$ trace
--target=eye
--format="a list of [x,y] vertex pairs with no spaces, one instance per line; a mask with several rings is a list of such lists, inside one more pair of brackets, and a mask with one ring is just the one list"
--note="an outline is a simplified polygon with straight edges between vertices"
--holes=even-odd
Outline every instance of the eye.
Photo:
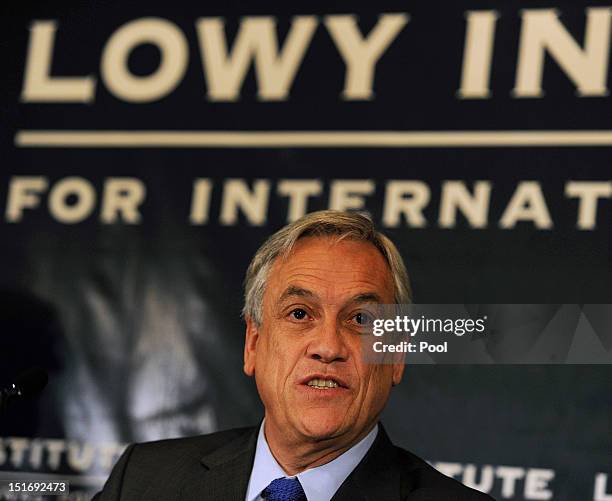
[[366,312],[359,312],[353,316],[354,321],[361,326],[366,326],[371,324],[373,320],[373,316]]
[[290,312],[290,316],[294,319],[298,320],[302,320],[307,317],[307,313],[304,309],[298,308],[296,308]]

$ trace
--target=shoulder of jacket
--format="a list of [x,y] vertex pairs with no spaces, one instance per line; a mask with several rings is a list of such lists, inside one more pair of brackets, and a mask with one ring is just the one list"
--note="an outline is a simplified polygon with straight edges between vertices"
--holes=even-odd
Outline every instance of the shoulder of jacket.
[[468,487],[457,480],[447,476],[437,470],[423,459],[408,451],[402,448],[395,446],[398,462],[402,465],[411,465],[413,486],[417,489],[421,489],[447,493],[449,500],[458,501],[495,501],[492,497],[479,491]]
[[253,432],[253,427],[248,427],[220,431],[208,434],[179,438],[167,439],[133,444],[132,457],[146,455],[150,457],[154,457],[160,454],[166,456],[176,454],[183,456],[186,455],[195,454],[199,457],[215,450],[243,435]]

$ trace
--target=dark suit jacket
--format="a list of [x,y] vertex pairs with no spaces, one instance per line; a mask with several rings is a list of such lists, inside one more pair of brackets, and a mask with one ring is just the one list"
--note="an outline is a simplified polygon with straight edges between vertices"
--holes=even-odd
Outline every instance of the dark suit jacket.
[[[229,430],[201,436],[131,445],[117,462],[103,490],[94,497],[94,501],[121,501],[144,500],[150,501],[195,500],[244,501],[255,453],[258,431],[258,427]],[[332,501],[492,501],[491,497],[468,488],[455,480],[441,474],[421,459],[405,450],[394,446],[381,425],[377,437],[366,455],[341,486]]]

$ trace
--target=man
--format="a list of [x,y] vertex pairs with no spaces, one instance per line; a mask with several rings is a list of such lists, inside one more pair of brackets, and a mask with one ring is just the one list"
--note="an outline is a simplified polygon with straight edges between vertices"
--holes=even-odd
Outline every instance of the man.
[[130,446],[119,460],[97,500],[192,500],[281,501],[375,500],[440,501],[482,501],[492,499],[437,472],[421,459],[393,445],[378,420],[393,386],[400,382],[404,369],[403,359],[388,364],[368,364],[361,355],[363,326],[367,319],[366,306],[410,302],[409,281],[401,256],[392,242],[374,229],[371,219],[359,214],[334,211],[314,212],[278,231],[259,249],[248,268],[245,284],[245,305],[246,335],[244,353],[244,372],[254,378],[266,412],[260,427],[225,431],[198,437],[169,440]]

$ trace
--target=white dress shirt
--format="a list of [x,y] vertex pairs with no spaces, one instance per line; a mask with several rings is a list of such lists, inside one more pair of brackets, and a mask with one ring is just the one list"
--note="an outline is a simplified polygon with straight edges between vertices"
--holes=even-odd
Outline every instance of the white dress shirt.
[[264,423],[262,422],[258,436],[255,457],[247,490],[246,501],[262,501],[261,492],[274,480],[280,478],[293,478],[297,477],[304,491],[308,501],[330,501],[340,486],[363,458],[376,438],[378,431],[378,424],[359,442],[330,462],[304,471],[294,476],[288,476],[283,470],[271,453],[264,434]]

